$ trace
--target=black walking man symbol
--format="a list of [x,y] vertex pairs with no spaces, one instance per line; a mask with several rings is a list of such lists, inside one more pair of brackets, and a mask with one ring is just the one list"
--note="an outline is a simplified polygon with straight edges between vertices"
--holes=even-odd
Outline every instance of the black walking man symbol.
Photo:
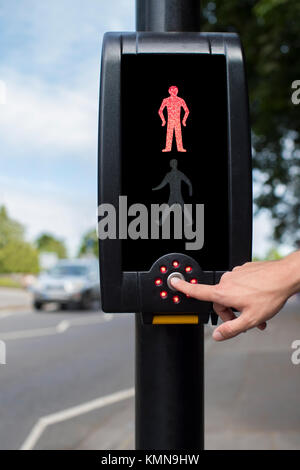
[[[191,198],[193,191],[192,184],[188,177],[184,173],[177,169],[178,163],[176,159],[172,159],[170,162],[171,171],[168,172],[160,184],[151,190],[155,191],[159,190],[163,188],[168,184],[170,188],[170,193],[168,202],[168,206],[179,205],[183,211],[184,209],[184,200],[182,194],[182,181],[188,186],[189,190],[189,195]],[[192,224],[192,218],[190,213],[186,209],[184,212],[190,224]],[[166,215],[168,211],[165,212],[162,217],[162,221],[163,223],[167,215]]]

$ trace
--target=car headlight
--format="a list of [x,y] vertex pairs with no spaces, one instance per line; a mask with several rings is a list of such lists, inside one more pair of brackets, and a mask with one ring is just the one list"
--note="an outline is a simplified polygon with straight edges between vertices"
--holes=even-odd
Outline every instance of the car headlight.
[[73,282],[69,281],[64,284],[64,288],[67,293],[70,293],[79,291],[84,287],[84,283],[82,282]]
[[43,288],[43,284],[41,282],[37,281],[37,282],[33,284],[30,288],[30,290],[34,292],[37,291],[41,291]]

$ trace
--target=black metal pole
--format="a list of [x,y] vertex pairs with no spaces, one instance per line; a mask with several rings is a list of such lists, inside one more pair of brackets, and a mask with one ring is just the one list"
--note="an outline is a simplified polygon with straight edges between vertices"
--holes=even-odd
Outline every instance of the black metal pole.
[[[203,325],[149,325],[143,324],[141,314],[136,314],[136,448],[144,450],[177,450],[188,449],[201,450],[204,446],[204,344]],[[200,31],[200,1],[194,0],[137,0],[137,31]]]
[[175,31],[179,32],[200,31],[201,15],[201,0],[136,0],[136,27],[137,31],[168,32]]
[[204,449],[204,374],[203,325],[196,326],[188,325],[142,325],[141,315],[137,315],[136,322],[136,448],[146,450],[161,450]]

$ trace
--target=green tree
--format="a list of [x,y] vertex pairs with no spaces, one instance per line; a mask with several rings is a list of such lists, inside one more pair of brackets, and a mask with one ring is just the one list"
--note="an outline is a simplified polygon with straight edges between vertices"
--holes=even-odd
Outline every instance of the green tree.
[[255,201],[258,209],[267,207],[274,220],[274,238],[279,241],[294,242],[300,238],[300,108],[292,104],[291,97],[293,91],[291,87],[293,82],[300,79],[299,63],[300,51],[300,37],[299,33],[300,15],[300,2],[296,0],[203,0],[204,20],[203,31],[234,31],[240,33],[244,47],[247,65],[253,138],[255,178],[259,181],[260,192]]
[[97,233],[95,229],[91,229],[93,230],[88,231],[82,238],[78,254],[79,257],[82,256],[89,254],[93,254],[94,256],[98,257],[98,240]]
[[0,210],[0,273],[35,273],[39,271],[38,254],[31,244],[24,241],[24,229],[21,224],[10,218],[5,207],[1,205]]
[[266,260],[271,261],[280,260],[282,257],[278,250],[274,247],[268,251],[266,256]]
[[11,241],[6,244],[0,251],[0,273],[38,273],[39,269],[38,253],[36,249],[30,244],[26,242],[21,240],[22,241]]
[[58,257],[58,258],[62,259],[67,257],[67,251],[65,245],[63,241],[56,238],[53,235],[46,233],[39,236],[36,241],[36,245],[39,252],[47,252],[56,253]]
[[261,257],[254,256],[253,259],[253,261],[272,261],[279,260],[283,257],[282,256],[276,247],[273,247],[269,249],[265,256]]
[[6,209],[3,205],[0,208],[0,249],[6,246],[8,242],[16,240],[19,241],[23,239],[24,233],[24,229],[22,225],[9,217]]

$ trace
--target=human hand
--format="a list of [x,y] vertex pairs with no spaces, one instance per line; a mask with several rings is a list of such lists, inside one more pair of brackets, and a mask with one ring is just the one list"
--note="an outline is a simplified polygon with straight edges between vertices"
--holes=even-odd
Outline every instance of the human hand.
[[186,126],[186,121],[184,120],[183,119],[182,123],[185,128]]
[[[195,285],[176,278],[171,279],[174,288],[199,300],[213,302],[214,311],[220,316],[224,323],[214,330],[213,337],[217,342],[234,337],[243,332],[256,327],[263,330],[267,327],[266,322],[278,313],[289,297],[300,290],[300,251],[278,261],[256,262],[248,263],[237,267],[223,275],[219,284],[212,286],[199,284]],[[242,313],[238,317],[233,313],[232,308]]]
[[165,120],[163,121],[162,122],[162,126],[165,126],[166,122]]

